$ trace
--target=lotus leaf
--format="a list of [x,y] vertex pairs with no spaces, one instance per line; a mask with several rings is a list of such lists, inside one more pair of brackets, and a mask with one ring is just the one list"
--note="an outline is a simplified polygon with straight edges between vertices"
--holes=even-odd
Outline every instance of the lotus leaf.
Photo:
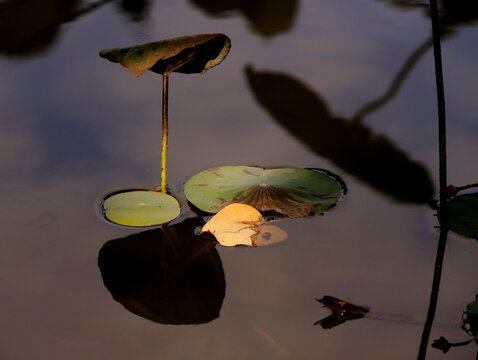
[[478,193],[467,194],[459,195],[451,199],[448,203],[448,220],[450,229],[454,232],[473,239],[478,239]]
[[146,43],[145,44],[122,48],[118,48],[104,49],[99,52],[100,56],[130,69],[134,75],[138,77],[148,70],[161,74],[167,75],[171,72],[190,73],[204,73],[209,69],[219,64],[226,57],[230,50],[231,43],[229,38],[225,34],[203,34],[190,36],[186,36],[172,39]]
[[128,191],[115,194],[106,198],[103,203],[104,216],[110,221],[117,224],[136,227],[157,225],[168,222],[176,218],[180,213],[180,206],[176,199],[170,195],[154,191]]
[[308,215],[312,212],[321,213],[335,204],[342,195],[342,189],[338,182],[329,175],[312,169],[294,168],[280,168],[270,169],[247,166],[223,166],[203,171],[191,177],[185,185],[185,194],[189,201],[199,209],[211,213],[215,213],[231,203],[244,203],[252,206],[260,211],[273,211],[289,217],[299,217]]

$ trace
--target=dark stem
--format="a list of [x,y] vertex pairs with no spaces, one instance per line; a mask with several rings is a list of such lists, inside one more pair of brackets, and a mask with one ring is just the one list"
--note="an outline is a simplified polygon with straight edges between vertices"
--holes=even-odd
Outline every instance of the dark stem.
[[[426,356],[426,353],[432,327],[436,311],[440,284],[441,275],[448,231],[444,223],[444,213],[440,213],[441,225],[439,240],[436,257],[433,280],[427,317],[422,334],[418,357],[419,360],[424,360]],[[441,211],[444,210],[442,206]]]
[[469,344],[474,340],[472,339],[469,340],[457,343],[450,343],[451,348],[452,347],[455,347],[464,346]]
[[161,158],[161,184],[159,190],[163,193],[167,193],[167,159],[168,137],[168,93],[169,75],[173,72],[193,59],[197,52],[192,52],[183,59],[181,59],[175,63],[168,64],[163,74],[162,113],[162,135]]
[[[440,39],[440,28],[438,14],[437,0],[430,0],[430,6],[432,25],[435,68],[438,107],[439,137],[439,185],[440,189],[444,189],[447,185],[446,150],[446,121],[444,88]],[[448,231],[448,219],[446,199],[440,190],[440,233],[437,251],[431,292],[428,312],[422,335],[418,356],[418,360],[425,359],[428,344],[437,306],[439,290]]]
[[168,137],[168,86],[169,74],[163,74],[163,82],[162,105],[162,135],[161,158],[161,185],[160,189],[162,193],[167,193],[167,159]]

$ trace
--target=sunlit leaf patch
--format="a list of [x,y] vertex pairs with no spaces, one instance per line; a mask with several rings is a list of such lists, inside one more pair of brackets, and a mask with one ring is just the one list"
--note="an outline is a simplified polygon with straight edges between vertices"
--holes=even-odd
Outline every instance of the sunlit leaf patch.
[[289,217],[295,217],[308,216],[311,212],[320,213],[328,209],[335,204],[343,196],[343,188],[332,176],[316,170],[300,168],[274,168],[270,169],[258,167],[244,166],[222,166],[203,171],[191,177],[185,185],[185,194],[189,201],[199,209],[208,212],[215,213],[231,203],[242,203],[250,205],[260,211],[273,211]]
[[168,222],[176,218],[180,213],[180,206],[177,200],[170,195],[154,191],[136,190],[132,191],[121,192],[108,197],[103,201],[103,212],[106,219],[114,223],[121,225],[137,227],[157,225]]

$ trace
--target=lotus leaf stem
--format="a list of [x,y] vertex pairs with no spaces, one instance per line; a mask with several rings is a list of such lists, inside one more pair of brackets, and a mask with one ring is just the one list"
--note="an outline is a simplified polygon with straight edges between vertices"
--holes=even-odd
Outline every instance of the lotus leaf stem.
[[162,193],[167,193],[167,159],[168,137],[168,86],[169,74],[163,74],[163,83],[162,106],[162,134],[161,157],[161,186],[160,188]]

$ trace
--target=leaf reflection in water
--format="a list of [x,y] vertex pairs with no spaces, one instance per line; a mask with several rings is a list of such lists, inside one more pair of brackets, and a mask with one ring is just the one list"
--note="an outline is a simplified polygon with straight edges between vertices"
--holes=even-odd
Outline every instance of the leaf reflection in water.
[[389,139],[382,135],[376,135],[365,125],[358,121],[349,121],[345,119],[332,116],[325,101],[305,85],[292,77],[281,73],[256,71],[248,66],[245,71],[250,87],[258,103],[282,126],[318,155],[328,158],[341,168],[365,182],[374,188],[400,201],[416,203],[428,203],[433,197],[433,185],[425,168],[420,164],[412,160],[401,150],[396,147]]
[[146,231],[119,239],[108,241],[99,252],[98,263],[105,286],[112,293],[113,298],[134,314],[162,324],[197,324],[206,323],[218,317],[225,294],[225,279],[221,261],[213,242],[195,234],[193,229],[204,224],[200,218],[186,220],[177,225]]
[[225,17],[231,14],[239,13],[248,20],[253,31],[265,37],[270,37],[290,30],[293,26],[297,10],[299,6],[299,0],[230,0],[226,1],[222,0],[191,0],[192,4],[202,9],[212,16],[221,17]]

